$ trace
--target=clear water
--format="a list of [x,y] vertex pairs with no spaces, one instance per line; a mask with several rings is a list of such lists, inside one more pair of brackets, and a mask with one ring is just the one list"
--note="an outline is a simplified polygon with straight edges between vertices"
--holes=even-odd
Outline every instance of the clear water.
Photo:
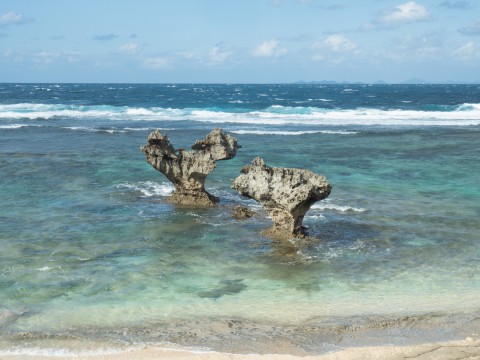
[[[228,349],[224,341],[248,343],[253,336],[268,341],[294,327],[297,335],[290,338],[294,346],[320,353],[326,344],[337,341],[309,333],[304,326],[321,326],[323,335],[341,324],[365,323],[374,318],[399,319],[406,316],[476,314],[480,295],[480,159],[480,86],[476,85],[170,85],[0,84],[0,349],[35,347],[53,339],[96,339],[114,346],[150,343]],[[333,186],[332,195],[309,210],[305,222],[314,240],[282,245],[259,235],[271,223],[257,203],[240,197],[230,186],[242,167],[256,156],[262,156],[270,166],[302,167],[325,175]],[[234,135],[243,147],[233,160],[220,162],[207,180],[207,189],[222,200],[215,209],[185,209],[165,202],[173,187],[147,163],[139,149],[152,129],[164,129],[176,147],[187,147],[217,126]],[[243,204],[259,212],[259,216],[242,222],[232,218],[232,206]],[[240,350],[262,351],[251,345]]]

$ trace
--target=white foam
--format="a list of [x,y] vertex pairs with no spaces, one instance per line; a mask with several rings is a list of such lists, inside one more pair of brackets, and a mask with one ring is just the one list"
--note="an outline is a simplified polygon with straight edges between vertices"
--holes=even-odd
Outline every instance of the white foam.
[[307,134],[316,134],[320,133],[325,134],[333,134],[348,135],[355,134],[358,132],[346,131],[324,130],[300,131],[279,131],[273,130],[269,131],[265,130],[231,130],[230,133],[241,134],[266,135],[274,135],[295,136]]
[[[124,130],[131,131],[151,131],[157,129],[155,128],[135,128],[128,127],[124,128]],[[162,130],[166,130],[164,129],[159,129]]]
[[156,129],[163,131],[173,131],[177,129],[175,128],[163,128],[153,127],[149,128],[147,127],[137,128],[125,127],[124,130],[129,131],[149,131],[158,130]]
[[170,183],[158,183],[150,181],[143,182],[136,182],[134,183],[128,182],[117,185],[117,189],[127,189],[135,191],[139,191],[144,197],[161,196],[169,196],[173,194],[174,190],[174,186]]
[[80,106],[57,104],[40,104],[20,103],[18,104],[0,105],[0,118],[6,118],[21,119],[26,118],[31,120],[40,118],[45,119],[50,119],[58,116],[78,118],[87,117],[111,117],[125,112],[125,108],[104,105],[100,106]]
[[30,125],[24,124],[13,124],[9,125],[0,125],[0,129],[16,129],[20,128],[27,127]]
[[353,135],[358,133],[359,132],[352,131],[334,130],[322,130],[321,133],[326,134],[332,134],[349,135]]
[[340,109],[331,110],[316,108],[300,108],[296,113],[294,108],[284,108],[275,106],[263,111],[255,111],[244,113],[229,113],[220,111],[200,110],[194,110],[189,114],[185,114],[184,119],[189,120],[214,123],[263,124],[268,125],[288,125],[288,124],[334,126],[469,126],[480,125],[480,110],[472,106],[468,108],[459,107],[456,111],[438,111],[398,110],[364,109],[338,110]]
[[96,132],[119,133],[125,133],[126,131],[127,130],[108,129],[104,129],[76,126],[68,126],[66,127],[61,127],[64,129],[72,130],[77,131]]
[[53,268],[48,266],[44,266],[44,267],[36,269],[37,271],[41,271],[44,272],[49,271],[53,269],[55,268]]
[[309,214],[310,215],[306,215],[305,218],[309,218],[322,220],[326,220],[326,217],[324,215],[320,214],[313,215]]
[[130,352],[141,348],[117,349],[113,349],[103,348],[95,350],[79,350],[79,351],[67,349],[49,348],[29,347],[31,348],[20,348],[5,350],[0,350],[0,356],[29,356],[54,357],[63,358],[70,357],[75,358],[81,356],[93,356],[112,355],[116,355]]
[[155,114],[155,112],[154,111],[143,108],[128,108],[130,109],[126,109],[126,114],[131,115],[150,116]]
[[341,205],[337,204],[330,199],[326,199],[326,200],[321,201],[314,204],[311,208],[311,209],[322,210],[331,210],[339,212],[363,212],[367,211],[367,209],[354,207],[353,206],[345,205]]
[[458,107],[458,110],[463,111],[470,111],[474,110],[475,111],[480,110],[480,104],[470,103],[464,103]]
[[182,121],[186,120],[220,124],[225,123],[280,125],[296,124],[301,125],[355,126],[459,126],[480,125],[480,104],[472,103],[465,103],[456,107],[451,111],[428,111],[395,109],[391,110],[359,108],[355,109],[327,109],[311,107],[286,107],[275,105],[260,111],[238,112],[231,112],[206,109],[198,109],[146,108],[137,108],[106,106],[80,106],[56,104],[22,104],[0,105],[0,118],[17,119],[51,119],[57,117],[84,118],[99,118],[112,120],[147,121],[159,121],[163,120],[176,121]]

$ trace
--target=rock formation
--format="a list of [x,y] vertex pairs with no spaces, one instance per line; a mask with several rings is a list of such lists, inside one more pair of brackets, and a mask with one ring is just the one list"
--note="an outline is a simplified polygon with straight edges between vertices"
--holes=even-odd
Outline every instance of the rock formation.
[[204,185],[206,177],[216,166],[216,161],[221,160],[230,159],[234,157],[239,146],[236,139],[217,128],[213,130],[202,140],[196,141],[190,152],[183,149],[174,150],[167,135],[162,135],[159,130],[153,131],[148,137],[148,144],[140,148],[147,155],[147,161],[156,169],[164,174],[175,185],[175,192],[169,199],[170,201],[184,205],[203,206],[212,206],[219,201],[206,191]]
[[305,214],[314,203],[325,198],[330,194],[331,188],[325,177],[304,169],[268,167],[262,158],[258,157],[253,160],[251,165],[247,165],[241,170],[242,174],[235,179],[233,187],[243,195],[254,199],[262,204],[270,215],[274,223],[273,229],[267,230],[267,234],[277,238],[304,237],[304,230],[302,223]]

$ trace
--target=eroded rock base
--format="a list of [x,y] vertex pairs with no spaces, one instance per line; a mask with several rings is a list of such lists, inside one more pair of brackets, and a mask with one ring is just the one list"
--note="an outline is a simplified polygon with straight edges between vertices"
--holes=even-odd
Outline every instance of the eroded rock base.
[[305,230],[302,224],[305,214],[314,203],[327,197],[331,191],[331,186],[327,181],[325,177],[304,169],[271,167],[267,166],[262,158],[257,157],[253,160],[251,165],[244,166],[240,175],[234,181],[233,188],[239,191],[244,196],[254,199],[263,205],[271,217],[274,223],[274,227],[263,232],[272,237],[282,239],[305,236]]

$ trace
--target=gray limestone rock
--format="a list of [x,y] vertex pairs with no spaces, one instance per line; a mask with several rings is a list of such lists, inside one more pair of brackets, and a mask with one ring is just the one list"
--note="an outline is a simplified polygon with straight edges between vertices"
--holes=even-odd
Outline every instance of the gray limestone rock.
[[234,181],[233,188],[239,191],[242,195],[256,200],[264,206],[272,218],[274,225],[266,234],[276,238],[304,237],[303,219],[305,214],[314,203],[327,197],[331,191],[331,186],[327,181],[325,177],[304,169],[271,167],[267,166],[262,158],[258,157],[253,160],[251,165],[244,166],[240,175]]
[[236,154],[237,149],[241,147],[235,138],[223,132],[222,129],[217,128],[213,130],[207,135],[205,139],[196,141],[191,151],[186,151],[182,149],[176,150],[171,144],[167,135],[162,135],[159,130],[153,131],[148,137],[148,144],[141,147],[141,151],[146,154],[147,160],[153,167],[164,174],[175,185],[175,192],[169,199],[170,201],[181,204],[191,206],[213,206],[219,201],[206,191],[204,185],[206,177],[216,166],[216,161],[234,158]]

